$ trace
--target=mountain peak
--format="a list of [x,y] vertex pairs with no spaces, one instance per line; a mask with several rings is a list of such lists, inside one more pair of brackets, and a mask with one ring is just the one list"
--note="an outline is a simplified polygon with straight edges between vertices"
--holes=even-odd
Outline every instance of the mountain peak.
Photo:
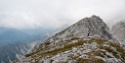
[[91,17],[87,17],[80,20],[79,22],[83,23],[85,21],[97,21],[98,20],[102,22],[102,20],[99,16],[93,15]]
[[95,38],[96,37],[108,39],[112,39],[112,37],[110,33],[109,34],[109,29],[107,25],[105,24],[101,18],[95,15],[91,16],[93,17],[87,17],[82,19],[76,23],[64,30],[58,33],[51,37],[46,41],[48,41],[52,42],[56,39],[66,40],[74,37],[80,37],[78,38],[85,37],[83,38],[88,37],[94,37]]

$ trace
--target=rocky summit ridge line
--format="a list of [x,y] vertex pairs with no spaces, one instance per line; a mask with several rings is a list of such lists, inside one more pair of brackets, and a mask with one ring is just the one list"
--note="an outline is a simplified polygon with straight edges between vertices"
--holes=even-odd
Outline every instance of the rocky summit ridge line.
[[74,37],[83,37],[92,36],[96,36],[107,39],[112,39],[112,37],[110,33],[109,34],[109,29],[107,25],[104,23],[100,17],[93,15],[93,16],[89,18],[87,17],[79,21],[73,25],[69,27],[61,32],[58,33],[49,39],[50,40],[59,39],[57,38],[62,39],[66,39]]
[[[125,61],[125,50],[122,48],[120,46],[115,40],[111,33],[110,34],[108,26],[103,22],[103,21],[100,17],[94,15],[91,17],[87,17],[81,20],[64,30],[47,39],[46,41],[37,45],[36,46],[30,54],[24,55],[27,57],[20,60],[14,61],[14,63],[124,63]],[[110,41],[111,40],[113,41]]]

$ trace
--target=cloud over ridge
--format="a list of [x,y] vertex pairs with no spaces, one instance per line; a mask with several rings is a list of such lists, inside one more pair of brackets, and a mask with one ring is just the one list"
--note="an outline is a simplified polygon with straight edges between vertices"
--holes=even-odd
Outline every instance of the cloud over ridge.
[[115,22],[122,20],[125,20],[124,15],[125,17],[125,3],[124,5],[125,0],[0,0],[0,27],[4,27],[21,28],[33,28],[37,27],[52,28],[56,28],[60,27],[64,25],[69,25],[74,23],[80,19],[84,17],[94,15],[92,14],[99,15],[106,23],[110,23]]

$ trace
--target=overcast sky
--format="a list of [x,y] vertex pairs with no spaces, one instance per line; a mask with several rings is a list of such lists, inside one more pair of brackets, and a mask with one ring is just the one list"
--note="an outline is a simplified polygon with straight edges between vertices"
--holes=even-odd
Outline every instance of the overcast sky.
[[108,25],[113,25],[111,24],[121,20],[125,20],[125,0],[0,0],[0,27],[5,27],[22,28],[34,28],[38,27],[51,28],[57,28],[66,25],[70,25],[85,17],[90,17],[92,15],[97,15],[101,17]]

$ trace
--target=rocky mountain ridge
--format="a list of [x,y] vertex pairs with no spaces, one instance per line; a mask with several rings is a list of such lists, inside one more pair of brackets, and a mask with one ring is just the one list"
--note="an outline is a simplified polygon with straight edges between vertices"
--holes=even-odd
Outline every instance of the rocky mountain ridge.
[[47,40],[61,39],[59,38],[64,39],[62,38],[66,39],[65,38],[80,37],[95,36],[97,35],[103,38],[108,39],[112,39],[112,37],[110,33],[109,34],[109,29],[107,25],[104,23],[100,17],[93,15],[93,16],[89,18],[87,17],[83,19],[82,19],[73,25],[64,30],[63,31],[56,34]]
[[[109,31],[109,29],[108,27],[103,21],[100,17],[93,15],[93,16],[88,18],[88,17],[81,20],[64,30],[56,34],[48,39],[43,43],[41,43],[34,48],[32,53],[26,55],[26,58],[24,58],[21,60],[14,61],[14,63],[124,63],[125,61],[125,51],[124,49],[120,47],[119,42],[116,43],[115,39]],[[110,41],[111,40],[113,41]]]

